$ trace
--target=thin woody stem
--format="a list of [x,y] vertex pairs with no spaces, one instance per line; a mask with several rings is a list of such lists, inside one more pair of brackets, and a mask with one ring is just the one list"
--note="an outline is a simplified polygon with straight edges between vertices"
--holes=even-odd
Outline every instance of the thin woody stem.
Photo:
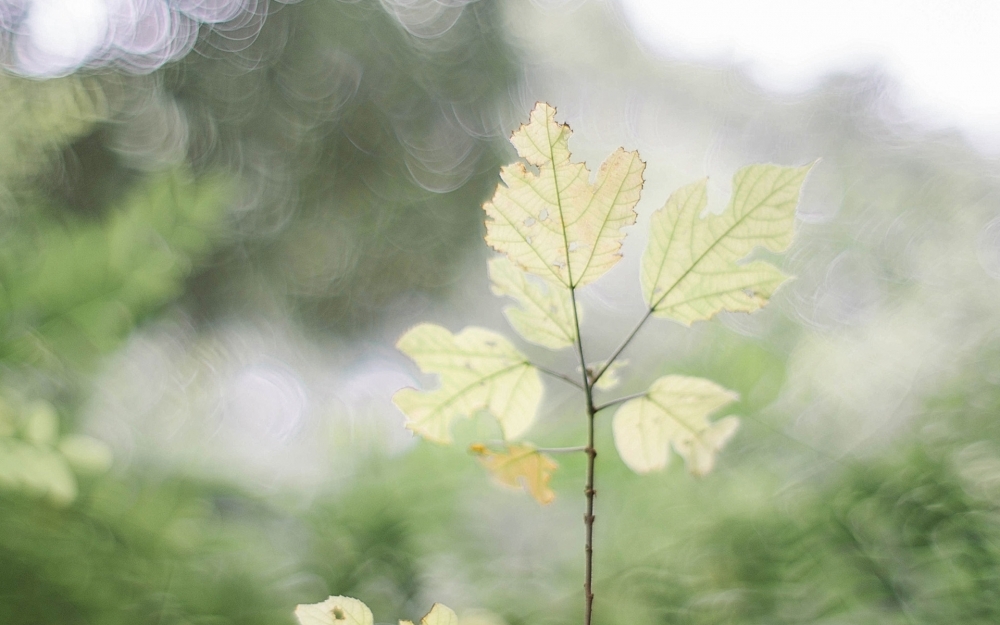
[[[594,444],[594,421],[595,413],[593,399],[592,386],[596,378],[592,377],[587,369],[580,330],[579,313],[576,298],[572,264],[569,252],[570,245],[557,175],[557,169],[553,168],[552,173],[556,194],[556,198],[566,254],[567,285],[570,291],[577,348],[583,381],[582,385],[586,398],[588,425],[588,443],[585,449],[588,457],[587,478],[585,493],[587,500],[587,510],[584,518],[586,530],[585,549],[585,612],[584,625],[591,625],[593,601],[592,582],[592,572],[594,505],[594,464],[597,453]],[[548,136],[551,161],[556,161],[552,148],[552,137]],[[548,124],[545,131],[549,132]]]
[[594,511],[594,499],[596,494],[594,477],[597,452],[595,447],[594,424],[596,411],[593,400],[592,387],[594,380],[587,369],[580,330],[579,319],[575,294],[575,289],[571,287],[570,291],[576,332],[576,344],[581,366],[583,378],[583,389],[585,393],[588,424],[588,442],[584,450],[588,457],[587,465],[586,484],[584,492],[586,497],[586,512],[584,516],[585,530],[585,578],[584,582],[585,604],[584,625],[591,625],[592,619],[594,594],[592,582],[593,578],[593,527],[595,518]]

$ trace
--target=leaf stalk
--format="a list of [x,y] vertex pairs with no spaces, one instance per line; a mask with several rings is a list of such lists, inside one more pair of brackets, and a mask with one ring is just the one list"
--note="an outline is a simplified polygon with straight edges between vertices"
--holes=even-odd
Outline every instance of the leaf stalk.
[[540,366],[534,363],[529,363],[539,371],[546,374],[563,381],[581,390],[585,390],[584,386],[575,380],[568,376],[559,372]]

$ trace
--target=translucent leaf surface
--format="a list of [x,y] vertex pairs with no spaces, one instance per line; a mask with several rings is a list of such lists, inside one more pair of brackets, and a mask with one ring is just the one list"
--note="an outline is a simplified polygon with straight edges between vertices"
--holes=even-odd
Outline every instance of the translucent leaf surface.
[[[454,611],[444,605],[439,603],[435,603],[427,614],[420,620],[420,625],[458,625],[458,618]],[[404,620],[399,620],[400,625],[413,625],[412,621]]]
[[669,375],[656,380],[644,396],[628,401],[619,408],[613,419],[613,431],[616,446],[623,461],[638,474],[664,469],[668,464],[670,446],[686,460],[688,469],[693,475],[705,475],[714,465],[716,454],[739,427],[737,417],[727,417],[712,423],[707,418],[718,409],[736,400],[737,395],[708,380],[683,376]]
[[520,162],[501,168],[502,182],[491,201],[483,205],[487,215],[487,243],[529,272],[569,287],[584,285],[598,279],[619,260],[624,227],[634,223],[636,216],[634,209],[642,189],[644,164],[636,152],[616,151],[602,164],[593,183],[585,164],[571,162],[568,142],[571,132],[569,126],[555,122],[556,109],[540,101],[531,113],[529,122],[514,132],[511,142],[525,161],[538,169],[537,175]]
[[576,336],[571,297],[568,290],[544,283],[538,284],[531,281],[526,274],[505,258],[499,257],[491,260],[488,265],[492,289],[496,295],[512,297],[519,305],[506,307],[503,312],[513,328],[528,341],[552,349],[559,349],[574,345]]
[[523,488],[536,500],[542,504],[550,503],[556,496],[549,486],[552,472],[559,467],[556,462],[530,445],[514,444],[508,446],[504,452],[494,452],[482,445],[473,445],[471,450],[478,455],[481,463],[501,484],[517,488]]
[[331,596],[325,601],[315,604],[299,604],[294,611],[300,625],[373,625],[374,621],[372,613],[364,603],[356,599],[340,596]]
[[480,410],[486,410],[498,420],[505,438],[512,439],[524,433],[534,420],[543,392],[538,372],[504,336],[482,328],[470,327],[455,335],[443,327],[432,324],[421,324],[411,329],[398,340],[397,348],[412,358],[423,372],[440,375],[440,388],[430,391],[421,391],[410,388],[401,390],[394,395],[393,401],[407,417],[407,427],[430,441],[451,443],[450,425],[456,418],[471,415]]
[[720,215],[701,216],[707,205],[706,180],[679,189],[651,219],[649,243],[642,261],[641,280],[647,303],[657,316],[668,317],[689,325],[695,321],[708,319],[721,311],[750,312],[761,308],[787,276],[771,264],[761,260],[738,264],[758,245],[774,252],[784,252],[792,242],[795,212],[801,186],[810,167],[790,168],[773,165],[753,165],[740,170],[734,177],[732,198],[726,210]]

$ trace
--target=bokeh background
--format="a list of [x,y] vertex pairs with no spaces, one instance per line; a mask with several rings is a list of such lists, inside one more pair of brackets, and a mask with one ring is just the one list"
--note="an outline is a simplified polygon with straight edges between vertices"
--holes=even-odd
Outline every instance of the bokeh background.
[[[369,603],[379,624],[420,617],[436,600],[456,608],[465,625],[571,624],[582,619],[583,459],[559,456],[555,502],[547,507],[493,484],[461,444],[442,448],[412,439],[388,398],[402,386],[432,383],[392,348],[397,335],[419,321],[507,329],[486,280],[481,203],[493,193],[499,166],[516,158],[506,139],[538,99],[551,102],[574,128],[573,152],[594,167],[617,146],[638,149],[648,164],[646,189],[621,264],[582,295],[589,353],[609,352],[642,311],[636,274],[646,220],[674,188],[708,175],[715,207],[724,205],[732,172],[750,162],[818,163],[805,184],[794,249],[779,261],[796,277],[757,315],[725,315],[689,330],[668,322],[653,323],[630,350],[621,393],[637,392],[666,371],[705,375],[739,392],[743,425],[708,478],[692,479],[677,461],[663,474],[636,477],[616,458],[606,419],[599,424],[596,623],[638,625],[724,623],[998,623],[1000,618],[1000,194],[996,108],[988,90],[998,50],[974,47],[1000,20],[988,3],[849,3],[792,19],[798,3],[773,2],[787,19],[767,20],[734,4],[578,0],[2,0],[0,9],[0,622],[14,624],[162,625],[291,624],[293,606],[341,593]],[[533,439],[544,445],[579,445],[584,433],[580,397],[552,384]],[[459,442],[495,435],[487,418],[458,425]],[[924,54],[907,65],[884,53],[894,36]],[[572,356],[524,347],[541,363],[573,372]],[[860,23],[862,32],[823,48],[824,35]]]

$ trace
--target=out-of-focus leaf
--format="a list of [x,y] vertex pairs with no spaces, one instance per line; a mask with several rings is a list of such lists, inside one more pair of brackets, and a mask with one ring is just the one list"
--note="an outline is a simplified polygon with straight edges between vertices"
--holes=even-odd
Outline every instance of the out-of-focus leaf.
[[407,417],[407,428],[434,442],[451,443],[450,425],[456,418],[471,415],[480,410],[486,410],[498,420],[505,438],[512,439],[524,433],[533,422],[544,390],[537,369],[503,336],[482,328],[470,327],[455,335],[443,327],[432,324],[421,324],[408,331],[397,342],[397,348],[412,358],[422,371],[440,375],[440,387],[432,391],[421,391],[410,388],[397,391],[392,400]]
[[492,291],[497,295],[511,297],[517,301],[518,306],[507,306],[503,311],[511,326],[528,341],[552,349],[560,349],[573,345],[577,339],[570,291],[549,283],[534,284],[529,277],[505,257],[491,259],[488,266]]
[[549,485],[553,471],[558,468],[558,464],[550,457],[540,452],[529,444],[511,444],[502,452],[495,452],[480,444],[476,444],[469,449],[477,455],[480,462],[500,483],[516,488],[523,488],[537,501],[542,504],[548,504],[556,497]]
[[720,408],[736,400],[737,395],[708,380],[670,374],[655,381],[644,396],[626,402],[617,411],[613,420],[613,430],[616,447],[623,461],[636,473],[647,473],[665,468],[669,460],[670,446],[686,461],[689,472],[695,475],[705,475],[713,468],[716,454],[735,432],[739,423],[737,417],[727,417],[712,423],[707,418]]
[[299,604],[294,611],[300,625],[373,625],[374,621],[372,612],[363,602],[349,597],[337,596],[331,596],[325,601],[314,604]]
[[220,178],[196,178],[181,170],[150,177],[112,208],[102,223],[87,222],[45,223],[25,237],[16,237],[0,253],[0,278],[6,298],[0,305],[0,313],[8,330],[3,338],[10,358],[41,363],[51,359],[85,365],[93,355],[115,348],[137,321],[178,295],[195,262],[210,250],[214,228],[223,214],[228,185]]
[[60,440],[57,447],[73,469],[81,474],[99,474],[104,472],[111,466],[113,458],[111,449],[103,442],[91,437],[82,435],[69,435]]
[[792,168],[773,165],[753,165],[737,171],[733,183],[733,194],[728,207],[722,214],[701,217],[707,205],[707,182],[703,180],[679,189],[651,218],[649,242],[642,261],[641,281],[646,301],[656,316],[672,318],[686,325],[710,318],[721,311],[751,312],[763,306],[774,292],[788,277],[772,264],[761,260],[738,264],[758,245],[776,253],[785,251],[792,242],[795,212],[801,186],[811,166]]
[[38,447],[27,442],[12,438],[1,438],[0,443],[0,487],[12,490],[20,490],[49,498],[55,505],[67,505],[75,499],[77,494],[76,480],[64,458],[56,451],[47,447]]
[[0,176],[0,180],[7,182],[36,173],[46,164],[57,150],[90,130],[96,122],[107,116],[106,103],[97,81],[77,75],[43,81],[31,80],[0,72]]
[[594,183],[590,183],[590,173],[584,164],[571,162],[568,142],[571,132],[569,126],[555,122],[556,109],[540,101],[531,113],[529,122],[516,130],[511,139],[519,155],[539,171],[535,175],[521,161],[501,168],[502,181],[491,201],[484,204],[488,244],[531,273],[570,288],[587,284],[597,279],[618,262],[624,234],[621,229],[634,223],[636,216],[634,209],[642,190],[644,165],[636,152],[615,151],[600,167]]
[[53,406],[47,402],[41,401],[35,401],[27,407],[24,424],[24,436],[27,441],[35,445],[51,446],[55,443],[58,436],[59,424],[58,416]]

